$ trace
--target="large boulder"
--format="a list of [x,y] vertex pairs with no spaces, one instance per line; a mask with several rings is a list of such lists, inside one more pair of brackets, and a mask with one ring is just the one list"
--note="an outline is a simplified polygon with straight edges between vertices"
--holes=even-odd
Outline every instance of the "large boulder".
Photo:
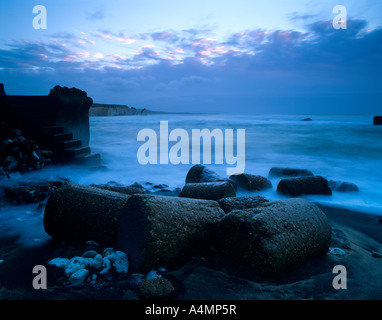
[[236,189],[236,187],[232,180],[222,177],[217,174],[213,171],[207,168],[203,165],[197,164],[199,165],[194,165],[188,172],[186,178],[186,184],[190,183],[209,182],[227,182],[231,183]]
[[374,125],[382,125],[382,116],[375,116],[373,121]]
[[268,203],[256,208],[241,210],[233,210],[222,219],[218,225],[217,238],[217,245],[222,253],[235,261],[243,263],[252,267],[262,276],[272,276],[295,264],[310,258],[325,255],[328,251],[331,240],[331,227],[325,214],[315,205],[304,199],[288,199]]
[[231,180],[236,184],[238,188],[242,188],[246,190],[253,191],[260,191],[266,189],[272,188],[272,184],[267,178],[257,175],[246,174],[242,173],[244,174],[232,175],[229,179]]
[[258,207],[258,206],[262,206],[265,203],[269,202],[268,200],[263,197],[259,196],[251,196],[247,197],[231,197],[225,198],[218,200],[218,203],[225,213],[229,213],[231,211],[236,209],[239,210]]
[[332,195],[332,191],[328,185],[328,181],[324,178],[320,176],[315,176],[311,177],[304,177],[285,179],[281,180],[278,185],[277,190],[280,193],[294,197],[305,194],[314,195]]
[[295,177],[308,176],[312,176],[314,175],[311,171],[304,169],[291,168],[283,167],[272,167],[269,172],[269,177],[276,177],[274,178],[281,177]]
[[204,182],[202,183],[189,183],[185,185],[179,195],[179,197],[185,198],[189,198],[209,200],[217,200],[228,197],[235,197],[236,193],[235,189],[231,183],[227,182]]
[[102,185],[97,185],[94,184],[90,185],[90,186],[98,188],[105,190],[121,193],[127,195],[139,194],[143,194],[144,192],[145,191],[141,188],[129,186],[122,186]]
[[122,214],[126,212],[127,204],[130,196],[93,187],[72,183],[70,183],[55,191],[49,198],[45,207],[44,220],[44,227],[46,232],[54,238],[61,241],[70,242],[79,242],[91,240],[98,242],[100,244],[113,246],[116,244],[118,227],[119,220]]
[[128,255],[132,270],[147,271],[160,267],[164,267],[178,261],[186,255],[202,244],[204,245],[214,227],[224,214],[216,201],[201,200],[170,197],[147,195],[132,195],[124,213],[120,219],[118,237],[118,249],[124,252]]

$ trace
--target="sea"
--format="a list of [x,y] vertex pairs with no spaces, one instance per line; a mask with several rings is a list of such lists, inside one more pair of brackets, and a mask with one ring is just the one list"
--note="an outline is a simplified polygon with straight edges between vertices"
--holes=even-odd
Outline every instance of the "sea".
[[[144,185],[167,185],[169,189],[183,188],[188,171],[192,166],[192,133],[194,129],[220,130],[224,134],[226,129],[232,129],[235,134],[240,129],[245,129],[245,155],[240,161],[245,161],[245,173],[268,177],[269,170],[273,167],[285,167],[306,169],[329,180],[351,182],[358,186],[360,192],[343,192],[333,191],[333,196],[301,196],[316,203],[382,216],[382,126],[373,126],[373,116],[369,115],[243,115],[221,114],[154,114],[156,115],[137,116],[90,117],[91,150],[101,154],[104,168],[97,170],[67,165],[59,166],[48,166],[41,170],[26,174],[21,178],[27,180],[62,177],[83,184],[104,184],[108,183],[128,185],[138,182]],[[0,210],[0,227],[2,234],[16,234],[21,242],[30,245],[40,244],[46,238],[42,226],[43,210],[38,211],[34,205],[21,205],[17,206],[3,206]],[[168,141],[167,136],[161,136],[160,122],[167,122],[169,135],[174,129],[182,129],[189,133],[189,162],[174,164],[170,161],[166,164],[161,164],[159,153],[161,141]],[[158,158],[157,164],[141,164],[138,158],[138,151],[146,142],[137,139],[139,133],[146,129],[156,133]],[[216,164],[215,154],[224,147],[225,139],[222,146],[212,145],[211,163],[203,163],[203,153],[201,148],[200,159],[202,163],[222,177],[227,177],[227,168],[236,167],[223,159],[223,164]],[[280,178],[270,178],[274,188],[259,192],[238,191],[238,196],[261,195],[272,201],[286,198],[276,191]],[[237,152],[237,136],[234,135],[233,152]],[[167,143],[170,150],[177,142],[171,141]],[[300,121],[309,117],[313,121]]]

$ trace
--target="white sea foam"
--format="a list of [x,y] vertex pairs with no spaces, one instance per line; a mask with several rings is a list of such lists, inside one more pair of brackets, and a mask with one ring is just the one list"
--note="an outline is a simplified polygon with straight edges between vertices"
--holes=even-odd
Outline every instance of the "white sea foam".
[[[375,214],[382,215],[382,126],[373,126],[372,116],[317,116],[309,115],[314,121],[305,122],[299,121],[308,115],[283,116],[211,115],[149,115],[151,116],[95,117],[90,119],[91,131],[91,147],[93,152],[100,152],[104,163],[108,169],[103,171],[93,171],[69,166],[55,167],[48,167],[40,171],[31,173],[26,177],[66,177],[76,182],[86,184],[100,184],[112,181],[127,185],[137,182],[151,182],[155,184],[166,184],[172,187],[183,187],[187,173],[193,165],[140,165],[137,159],[137,152],[142,143],[137,141],[137,134],[141,129],[148,128],[159,130],[159,121],[168,121],[169,129],[181,128],[191,133],[191,129],[246,129],[246,173],[262,175],[267,177],[271,167],[277,166],[307,169],[330,180],[336,180],[352,182],[359,186],[360,193],[343,193],[334,191],[332,196],[306,196],[312,201]],[[0,209],[0,222],[10,230],[23,231],[27,221],[35,219],[35,226],[41,221],[41,217],[26,214],[30,207],[23,207],[19,209]],[[284,199],[276,190],[279,179],[271,179],[274,189],[259,193],[271,200]],[[209,167],[221,176],[225,175],[227,164],[210,166]],[[237,195],[254,195],[254,193],[241,193]],[[14,210],[18,212],[13,214],[9,210]],[[17,221],[18,217],[25,221]],[[32,238],[40,238],[34,234]],[[16,228],[13,224],[20,225]]]

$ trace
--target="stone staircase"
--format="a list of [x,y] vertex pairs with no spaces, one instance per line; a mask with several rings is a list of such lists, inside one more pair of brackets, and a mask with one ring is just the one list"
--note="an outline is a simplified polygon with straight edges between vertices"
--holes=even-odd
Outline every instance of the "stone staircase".
[[101,156],[97,153],[92,153],[89,143],[90,138],[89,125],[89,109],[93,101],[85,92],[75,88],[69,89],[65,87],[56,86],[48,96],[12,96],[1,94],[3,90],[0,85],[0,97],[3,105],[6,105],[13,120],[30,138],[36,141],[40,148],[52,151],[52,161],[58,163],[72,163],[91,166],[101,166]]
[[64,127],[48,125],[50,126],[42,126],[35,129],[39,136],[38,140],[45,141],[47,146],[53,153],[52,160],[57,163],[72,163],[82,165],[98,166],[101,165],[101,157],[99,153],[92,153],[90,146],[83,146],[81,140],[73,138],[73,134],[69,132],[66,132]]

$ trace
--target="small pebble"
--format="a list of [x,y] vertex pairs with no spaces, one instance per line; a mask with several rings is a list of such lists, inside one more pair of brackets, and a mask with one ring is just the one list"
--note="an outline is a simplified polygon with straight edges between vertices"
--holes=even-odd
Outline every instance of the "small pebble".
[[337,255],[341,256],[346,255],[346,252],[343,250],[339,248],[330,248],[329,251],[330,249],[330,254]]

